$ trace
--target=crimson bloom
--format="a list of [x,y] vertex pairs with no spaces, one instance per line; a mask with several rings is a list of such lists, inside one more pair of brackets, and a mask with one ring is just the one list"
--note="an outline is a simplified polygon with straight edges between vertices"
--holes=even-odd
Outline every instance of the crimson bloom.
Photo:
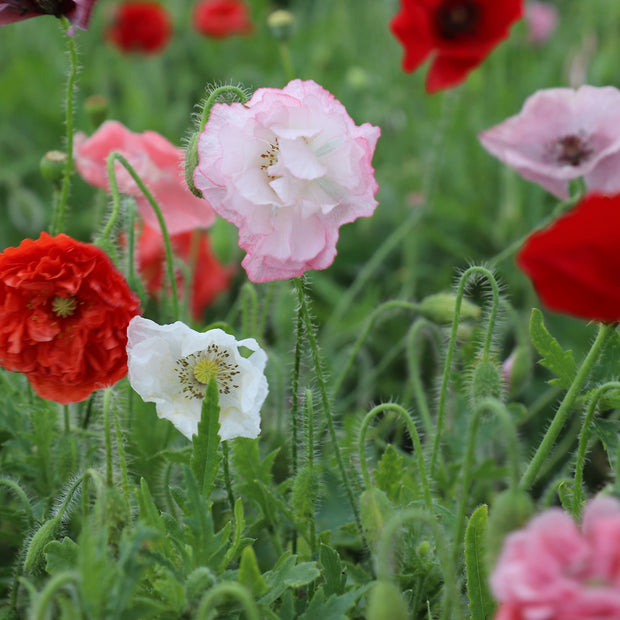
[[[208,233],[203,230],[173,234],[170,239],[174,254],[184,262],[191,271],[190,309],[194,320],[200,320],[205,310],[215,299],[218,295],[229,288],[232,270],[223,266],[217,259],[211,250]],[[165,261],[165,249],[161,231],[145,224],[139,237],[137,245],[137,257],[138,271],[144,281],[147,291],[154,296],[159,296],[163,285]],[[185,284],[184,274],[178,273],[177,278],[177,286],[182,296]]]
[[194,27],[200,33],[206,36],[216,38],[223,38],[238,34],[248,34],[252,31],[253,27],[249,17],[248,6],[240,0],[202,0],[195,5],[193,16]]
[[531,279],[542,301],[552,310],[584,319],[610,323],[620,321],[620,285],[617,277],[620,272],[620,194],[609,196],[593,194],[587,196],[574,208],[545,229],[534,233],[528,238],[518,256],[518,265]]
[[125,2],[117,7],[104,36],[123,52],[141,52],[147,54],[153,54],[162,50],[170,39],[172,27],[167,11],[158,3],[147,1]]
[[72,24],[69,34],[73,34],[75,27],[86,30],[92,9],[97,0],[7,0],[0,3],[0,26],[42,15],[52,15],[59,18],[65,16]]
[[79,242],[63,234],[53,237],[43,231],[38,240],[25,239],[17,248],[11,247],[0,253],[0,366],[12,371],[25,373],[35,391],[43,398],[66,404],[83,400],[95,390],[112,385],[127,374],[126,332],[130,319],[139,313],[139,299],[129,288],[126,281],[103,250],[91,244]]
[[390,26],[393,33],[405,48],[403,69],[408,72],[415,70],[432,54],[433,60],[426,81],[426,90],[431,93],[454,86],[462,82],[470,71],[477,67],[498,44],[508,36],[510,26],[523,15],[523,0],[401,0],[401,11],[393,19]]

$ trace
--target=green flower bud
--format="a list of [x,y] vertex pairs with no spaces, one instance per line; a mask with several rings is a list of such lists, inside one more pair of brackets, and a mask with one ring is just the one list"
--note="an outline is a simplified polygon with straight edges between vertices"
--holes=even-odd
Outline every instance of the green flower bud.
[[59,189],[63,180],[65,168],[67,160],[67,154],[61,151],[55,150],[47,152],[40,161],[40,171],[42,176],[47,180],[53,183],[56,188]]
[[84,108],[91,124],[95,130],[107,119],[109,108],[109,104],[108,99],[101,95],[93,95],[84,100]]
[[360,516],[365,535],[371,550],[376,551],[376,547],[381,537],[386,523],[392,515],[394,511],[393,507],[389,499],[385,493],[379,489],[375,488],[371,488],[363,492],[360,498]]
[[296,476],[293,484],[292,495],[292,503],[294,514],[300,519],[305,521],[311,519],[314,514],[316,503],[319,493],[319,486],[320,480],[316,469],[306,466],[299,471]]
[[199,600],[207,589],[213,586],[216,580],[215,577],[209,568],[203,566],[195,569],[190,573],[186,581],[186,594],[187,598],[190,602]]
[[203,198],[202,192],[195,186],[193,177],[195,169],[198,165],[199,161],[197,146],[199,136],[199,132],[195,132],[192,136],[188,143],[185,155],[185,178],[187,186],[193,194],[199,198]]
[[[431,295],[423,299],[418,305],[418,310],[422,315],[436,323],[440,324],[451,323],[455,314],[457,296],[454,293],[448,292]],[[463,298],[461,302],[459,316],[459,320],[468,319],[477,320],[481,314],[481,309],[476,305]]]
[[531,351],[529,347],[523,345],[517,347],[505,361],[502,365],[502,371],[505,383],[511,397],[516,396],[526,384],[531,375],[533,365]]
[[273,12],[267,17],[267,24],[275,38],[282,41],[288,40],[292,34],[295,20],[293,14],[286,10],[281,9]]
[[480,360],[474,367],[471,378],[471,397],[474,404],[478,404],[481,401],[487,398],[495,398],[501,400],[503,392],[503,376],[500,368],[494,361],[488,360]]
[[366,615],[366,620],[407,620],[409,617],[407,606],[398,587],[392,582],[385,580],[378,580],[373,585],[369,596],[369,600]]
[[60,530],[61,520],[58,516],[45,521],[33,536],[28,544],[28,548],[24,562],[24,572],[30,574],[37,573],[41,571],[43,567],[43,559],[44,550],[47,544],[56,538]]

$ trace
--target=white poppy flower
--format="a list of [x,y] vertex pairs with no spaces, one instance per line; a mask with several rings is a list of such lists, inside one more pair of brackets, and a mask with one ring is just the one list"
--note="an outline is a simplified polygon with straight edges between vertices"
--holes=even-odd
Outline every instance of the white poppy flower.
[[[171,421],[178,430],[191,440],[197,430],[207,383],[211,377],[215,377],[218,385],[220,412],[220,438],[224,440],[240,437],[256,438],[260,432],[260,409],[268,393],[268,385],[264,373],[267,356],[254,339],[237,340],[219,328],[198,333],[180,321],[163,326],[136,315],[130,322],[127,331],[128,376],[131,386],[146,401],[155,403],[158,415]],[[240,351],[241,346],[253,352],[246,358]]]

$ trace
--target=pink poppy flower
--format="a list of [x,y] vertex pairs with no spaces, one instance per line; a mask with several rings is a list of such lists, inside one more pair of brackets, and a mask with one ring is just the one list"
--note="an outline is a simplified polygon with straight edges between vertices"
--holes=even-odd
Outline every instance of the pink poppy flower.
[[527,28],[529,41],[533,44],[540,45],[546,42],[556,29],[558,20],[558,12],[555,6],[546,2],[541,2],[534,0],[530,0],[525,7],[525,17]]
[[294,80],[283,89],[263,88],[256,91],[248,103],[216,104],[198,142],[199,163],[194,172],[194,182],[217,213],[239,228],[239,245],[248,252],[242,263],[251,281],[262,282],[301,276],[308,269],[324,269],[333,263],[340,226],[373,213],[377,204],[374,197],[378,189],[371,160],[381,130],[367,123],[357,127],[341,103],[315,82]]
[[526,100],[521,112],[496,126],[479,134],[482,145],[493,155],[516,170],[522,177],[537,183],[562,200],[569,199],[569,180],[583,177],[589,190],[604,193],[615,193],[620,191],[620,91],[613,87],[594,87],[585,85],[576,90],[568,88],[553,88],[539,91]]
[[42,15],[52,15],[59,18],[64,16],[73,24],[67,33],[72,37],[76,27],[86,30],[92,9],[97,0],[48,0],[44,2],[40,0],[8,0],[0,3],[0,26]]
[[491,587],[500,604],[495,620],[617,620],[620,616],[620,502],[611,497],[599,496],[587,505],[581,530],[563,510],[553,508],[536,517],[523,529],[510,534],[506,539],[496,567],[491,577]]
[[[90,138],[79,132],[75,138],[75,158],[77,170],[88,183],[109,190],[106,159],[111,152],[119,151],[134,168],[161,208],[170,235],[201,228],[207,228],[212,224],[215,216],[208,203],[195,197],[186,186],[182,169],[184,150],[175,146],[158,133],[149,131],[140,134],[132,132],[117,121],[105,121]],[[115,170],[120,191],[135,198],[142,219],[152,228],[159,229],[159,223],[151,206],[129,174],[120,163],[116,161]]]

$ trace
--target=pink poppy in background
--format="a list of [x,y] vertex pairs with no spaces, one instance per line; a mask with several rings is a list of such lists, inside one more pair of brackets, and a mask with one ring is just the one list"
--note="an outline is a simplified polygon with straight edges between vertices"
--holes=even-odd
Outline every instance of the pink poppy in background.
[[539,45],[546,42],[556,29],[558,20],[558,11],[555,6],[546,2],[542,2],[534,0],[531,0],[526,3],[525,10],[525,17],[527,28],[529,41],[534,44]]
[[495,620],[618,620],[620,616],[620,502],[611,497],[599,496],[587,505],[581,529],[562,509],[552,508],[536,517],[523,529],[508,535],[491,579],[492,590],[500,605]]
[[203,0],[196,3],[193,13],[193,21],[195,29],[203,35],[214,38],[224,38],[232,35],[252,33],[253,25],[250,19],[248,5],[240,0]]
[[377,204],[374,197],[378,189],[371,160],[381,130],[367,123],[357,127],[341,103],[314,81],[293,80],[283,89],[259,88],[248,103],[216,104],[198,141],[199,163],[194,172],[194,182],[217,213],[239,228],[239,245],[248,252],[242,263],[251,281],[262,282],[299,276],[309,269],[325,269],[334,261],[340,225],[372,215]]
[[[186,264],[191,274],[191,287],[189,298],[192,317],[200,321],[206,308],[211,305],[218,295],[229,288],[233,270],[222,265],[211,250],[208,233],[204,229],[172,235],[170,240],[174,254]],[[137,242],[136,252],[138,271],[143,279],[148,292],[156,298],[161,292],[164,278],[165,262],[165,251],[163,239],[160,230],[144,225]],[[184,297],[185,277],[180,270],[177,275],[177,285],[180,297]]]
[[615,193],[620,191],[620,91],[613,87],[595,87],[585,85],[576,90],[568,88],[554,88],[539,91],[526,100],[520,113],[479,134],[479,139],[486,150],[506,164],[515,169],[526,179],[537,183],[562,200],[569,199],[569,180],[583,177],[587,188],[592,191],[604,193]]
[[0,26],[42,15],[52,15],[59,18],[65,17],[73,24],[68,33],[71,37],[74,33],[76,27],[86,31],[92,10],[97,0],[49,0],[45,2],[34,0],[8,0],[0,3]]
[[495,47],[508,36],[511,25],[523,15],[523,0],[401,0],[401,11],[391,20],[390,29],[404,47],[403,69],[408,72],[416,70],[430,55],[432,62],[426,81],[426,89],[430,93],[458,85],[467,77],[468,73],[482,63]]
[[120,50],[124,52],[139,52],[147,54],[154,54],[160,52],[169,42],[172,30],[172,26],[168,13],[165,8],[156,2],[144,1],[137,1],[133,2],[126,2],[115,7],[111,20],[104,33],[105,38],[111,42]]
[[[215,215],[207,202],[194,196],[187,187],[182,170],[185,152],[155,132],[134,133],[117,121],[105,121],[90,138],[79,132],[75,138],[75,160],[77,170],[86,181],[93,185],[109,190],[109,184],[106,159],[113,150],[121,153],[133,167],[154,197],[162,212],[170,235],[202,228],[208,228],[213,222]],[[124,167],[117,161],[114,166],[120,191],[135,198],[141,218],[152,228],[159,228],[158,220],[150,204]]]

